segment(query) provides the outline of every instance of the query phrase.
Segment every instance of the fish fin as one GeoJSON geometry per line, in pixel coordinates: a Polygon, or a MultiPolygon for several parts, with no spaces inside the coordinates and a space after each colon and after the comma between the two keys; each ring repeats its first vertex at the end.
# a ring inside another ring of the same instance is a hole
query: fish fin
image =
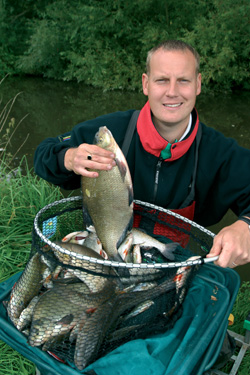
{"type": "Polygon", "coordinates": [[[133,215],[132,215],[130,220],[128,224],[124,230],[121,236],[117,242],[116,245],[116,247],[118,250],[121,245],[125,240],[128,235],[128,232],[130,232],[132,228],[133,224],[133,215]]]}
{"type": "Polygon", "coordinates": [[[74,318],[73,314],[68,314],[63,317],[63,318],[56,322],[59,324],[65,325],[69,325],[72,322],[74,318]]]}
{"type": "Polygon", "coordinates": [[[121,161],[117,158],[115,158],[116,164],[118,168],[123,182],[125,181],[125,177],[127,172],[127,166],[121,161]]]}
{"type": "Polygon", "coordinates": [[[134,200],[133,190],[132,186],[130,187],[128,187],[128,202],[130,207],[132,205],[133,208],[133,198],[134,200]]]}
{"type": "Polygon", "coordinates": [[[86,225],[86,227],[93,226],[93,223],[90,215],[89,214],[87,207],[86,207],[83,202],[83,211],[82,209],[83,215],[83,220],[86,225]]]}
{"type": "Polygon", "coordinates": [[[169,243],[165,245],[165,249],[161,250],[160,251],[165,258],[169,260],[173,260],[175,259],[175,255],[173,253],[177,248],[179,245],[179,243],[175,242],[171,243],[169,243]]]}

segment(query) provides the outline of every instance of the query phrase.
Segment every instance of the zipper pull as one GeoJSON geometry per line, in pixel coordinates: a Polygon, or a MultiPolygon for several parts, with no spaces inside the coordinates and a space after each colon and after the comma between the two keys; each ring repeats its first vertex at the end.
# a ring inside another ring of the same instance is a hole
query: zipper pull
{"type": "Polygon", "coordinates": [[[161,167],[163,160],[164,159],[160,156],[157,162],[156,169],[154,184],[154,191],[153,198],[153,202],[154,204],[155,200],[157,193],[158,189],[159,175],[161,167]]]}

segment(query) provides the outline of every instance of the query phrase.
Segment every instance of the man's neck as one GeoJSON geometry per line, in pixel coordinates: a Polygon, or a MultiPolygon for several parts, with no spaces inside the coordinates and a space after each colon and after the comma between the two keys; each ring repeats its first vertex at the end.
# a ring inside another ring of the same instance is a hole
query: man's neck
{"type": "Polygon", "coordinates": [[[174,126],[168,126],[159,122],[159,124],[152,116],[152,120],[154,124],[156,129],[161,136],[170,143],[174,143],[174,142],[183,140],[189,132],[191,128],[192,122],[192,115],[190,114],[189,122],[188,123],[178,127],[174,126]]]}

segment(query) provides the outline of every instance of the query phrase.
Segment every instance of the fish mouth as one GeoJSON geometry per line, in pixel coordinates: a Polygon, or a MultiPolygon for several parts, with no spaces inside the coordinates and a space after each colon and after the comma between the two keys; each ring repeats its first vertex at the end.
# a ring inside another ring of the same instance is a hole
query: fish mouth
{"type": "Polygon", "coordinates": [[[179,103],[167,103],[163,104],[164,107],[171,108],[180,108],[178,107],[182,106],[183,103],[181,102],[179,103]]]}

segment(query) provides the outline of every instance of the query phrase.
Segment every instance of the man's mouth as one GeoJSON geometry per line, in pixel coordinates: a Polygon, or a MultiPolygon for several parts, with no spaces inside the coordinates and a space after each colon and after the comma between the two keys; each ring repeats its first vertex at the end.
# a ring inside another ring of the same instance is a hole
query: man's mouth
{"type": "Polygon", "coordinates": [[[173,108],[176,108],[182,105],[182,103],[178,103],[176,104],[162,104],[166,107],[173,108]]]}

